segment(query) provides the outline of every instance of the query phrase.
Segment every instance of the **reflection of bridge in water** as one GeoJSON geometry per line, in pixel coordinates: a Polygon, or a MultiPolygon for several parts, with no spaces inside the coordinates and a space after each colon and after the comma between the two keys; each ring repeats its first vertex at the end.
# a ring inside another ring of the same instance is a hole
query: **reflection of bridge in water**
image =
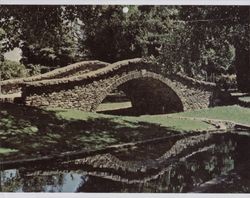
{"type": "Polygon", "coordinates": [[[27,105],[71,108],[87,111],[96,111],[97,108],[107,96],[115,90],[120,90],[124,92],[131,102],[133,108],[140,114],[154,114],[176,112],[193,109],[199,109],[208,107],[211,103],[211,96],[215,88],[215,84],[195,80],[191,78],[175,74],[164,77],[159,73],[159,67],[149,62],[139,59],[130,59],[110,64],[98,61],[87,61],[78,63],[37,76],[24,79],[11,80],[2,82],[2,90],[10,93],[21,88],[23,92],[19,101],[27,105]]]}
{"type": "Polygon", "coordinates": [[[108,154],[94,156],[62,163],[56,163],[55,165],[41,166],[17,170],[16,172],[12,170],[12,176],[5,173],[6,178],[2,180],[2,189],[12,191],[25,191],[29,192],[58,191],[70,192],[74,191],[83,192],[191,192],[197,189],[207,192],[249,192],[248,186],[249,178],[249,160],[245,160],[249,153],[248,145],[249,136],[228,133],[212,134],[204,133],[173,141],[163,142],[159,144],[150,144],[137,147],[130,150],[122,150],[108,154]],[[209,183],[208,181],[214,181],[209,183]]]}

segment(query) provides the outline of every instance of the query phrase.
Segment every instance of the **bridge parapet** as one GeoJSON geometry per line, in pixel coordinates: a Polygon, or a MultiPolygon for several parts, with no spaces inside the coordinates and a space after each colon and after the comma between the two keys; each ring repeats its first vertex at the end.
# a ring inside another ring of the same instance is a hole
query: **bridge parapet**
{"type": "Polygon", "coordinates": [[[11,94],[16,93],[21,91],[21,87],[24,83],[29,82],[39,81],[47,79],[61,78],[66,77],[84,74],[108,65],[108,63],[99,61],[98,60],[95,60],[91,61],[86,61],[80,62],[66,66],[67,67],[60,68],[53,70],[53,71],[38,75],[25,78],[12,79],[3,81],[0,81],[1,90],[3,94],[11,94]]]}
{"type": "Polygon", "coordinates": [[[167,78],[181,82],[184,84],[188,85],[189,84],[191,86],[202,89],[212,89],[216,88],[216,84],[211,82],[209,82],[198,80],[195,79],[179,73],[171,75],[166,76],[168,77],[167,78]]]}
{"type": "Polygon", "coordinates": [[[81,75],[68,77],[62,78],[48,79],[24,83],[28,86],[32,86],[36,87],[47,86],[52,85],[65,84],[73,82],[77,82],[91,80],[101,78],[105,78],[110,76],[117,72],[127,72],[131,70],[140,70],[144,68],[149,69],[147,70],[152,70],[151,64],[146,62],[139,58],[135,58],[137,59],[133,59],[121,61],[111,64],[108,65],[104,67],[91,72],[86,73],[81,75]]]}

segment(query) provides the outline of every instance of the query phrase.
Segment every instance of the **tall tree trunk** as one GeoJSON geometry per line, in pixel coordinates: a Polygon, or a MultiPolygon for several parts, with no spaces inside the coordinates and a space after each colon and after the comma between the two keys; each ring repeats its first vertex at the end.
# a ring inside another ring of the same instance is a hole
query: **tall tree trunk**
{"type": "Polygon", "coordinates": [[[250,7],[248,6],[241,6],[243,7],[239,7],[238,13],[239,17],[239,22],[244,28],[242,29],[243,33],[242,36],[238,35],[235,41],[236,51],[236,55],[235,60],[237,79],[238,89],[243,92],[250,92],[250,43],[249,39],[250,31],[249,27],[250,21],[250,7]]]}
{"type": "Polygon", "coordinates": [[[237,46],[236,49],[236,55],[235,59],[236,69],[237,79],[238,89],[243,92],[250,92],[250,53],[249,48],[244,48],[244,46],[237,46]]]}

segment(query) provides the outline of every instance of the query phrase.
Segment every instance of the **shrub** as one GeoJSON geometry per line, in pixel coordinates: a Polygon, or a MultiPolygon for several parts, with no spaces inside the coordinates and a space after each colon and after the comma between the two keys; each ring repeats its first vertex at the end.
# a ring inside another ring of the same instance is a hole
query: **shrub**
{"type": "Polygon", "coordinates": [[[33,76],[36,75],[41,74],[41,70],[42,66],[41,65],[33,64],[28,64],[26,67],[28,71],[29,75],[29,76],[33,76]]]}
{"type": "Polygon", "coordinates": [[[236,75],[224,75],[222,74],[219,79],[218,82],[219,86],[224,89],[226,90],[231,89],[236,89],[237,87],[236,75]]]}
{"type": "Polygon", "coordinates": [[[24,65],[17,62],[8,60],[3,60],[5,61],[1,61],[0,64],[1,80],[6,80],[14,78],[24,77],[28,76],[28,73],[24,65]]]}

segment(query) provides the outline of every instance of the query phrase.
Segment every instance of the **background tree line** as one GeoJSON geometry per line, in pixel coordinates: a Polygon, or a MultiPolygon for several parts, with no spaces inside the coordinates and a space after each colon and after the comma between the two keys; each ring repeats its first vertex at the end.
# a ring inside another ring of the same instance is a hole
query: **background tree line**
{"type": "MultiPolygon", "coordinates": [[[[18,76],[14,68],[27,68],[31,74],[36,73],[42,66],[53,67],[61,67],[77,61],[95,59],[110,62],[114,62],[125,59],[139,57],[147,57],[158,63],[162,74],[181,72],[193,77],[205,80],[210,76],[216,75],[219,79],[223,74],[237,74],[238,87],[243,91],[250,91],[250,67],[249,62],[250,6],[128,6],[128,12],[123,12],[124,6],[71,6],[0,6],[0,33],[1,69],[5,74],[10,68],[9,75],[3,75],[4,79],[18,76]],[[19,47],[22,51],[21,67],[4,60],[3,54],[15,48],[19,47]]],[[[21,75],[30,75],[26,71],[21,75]]]]}

